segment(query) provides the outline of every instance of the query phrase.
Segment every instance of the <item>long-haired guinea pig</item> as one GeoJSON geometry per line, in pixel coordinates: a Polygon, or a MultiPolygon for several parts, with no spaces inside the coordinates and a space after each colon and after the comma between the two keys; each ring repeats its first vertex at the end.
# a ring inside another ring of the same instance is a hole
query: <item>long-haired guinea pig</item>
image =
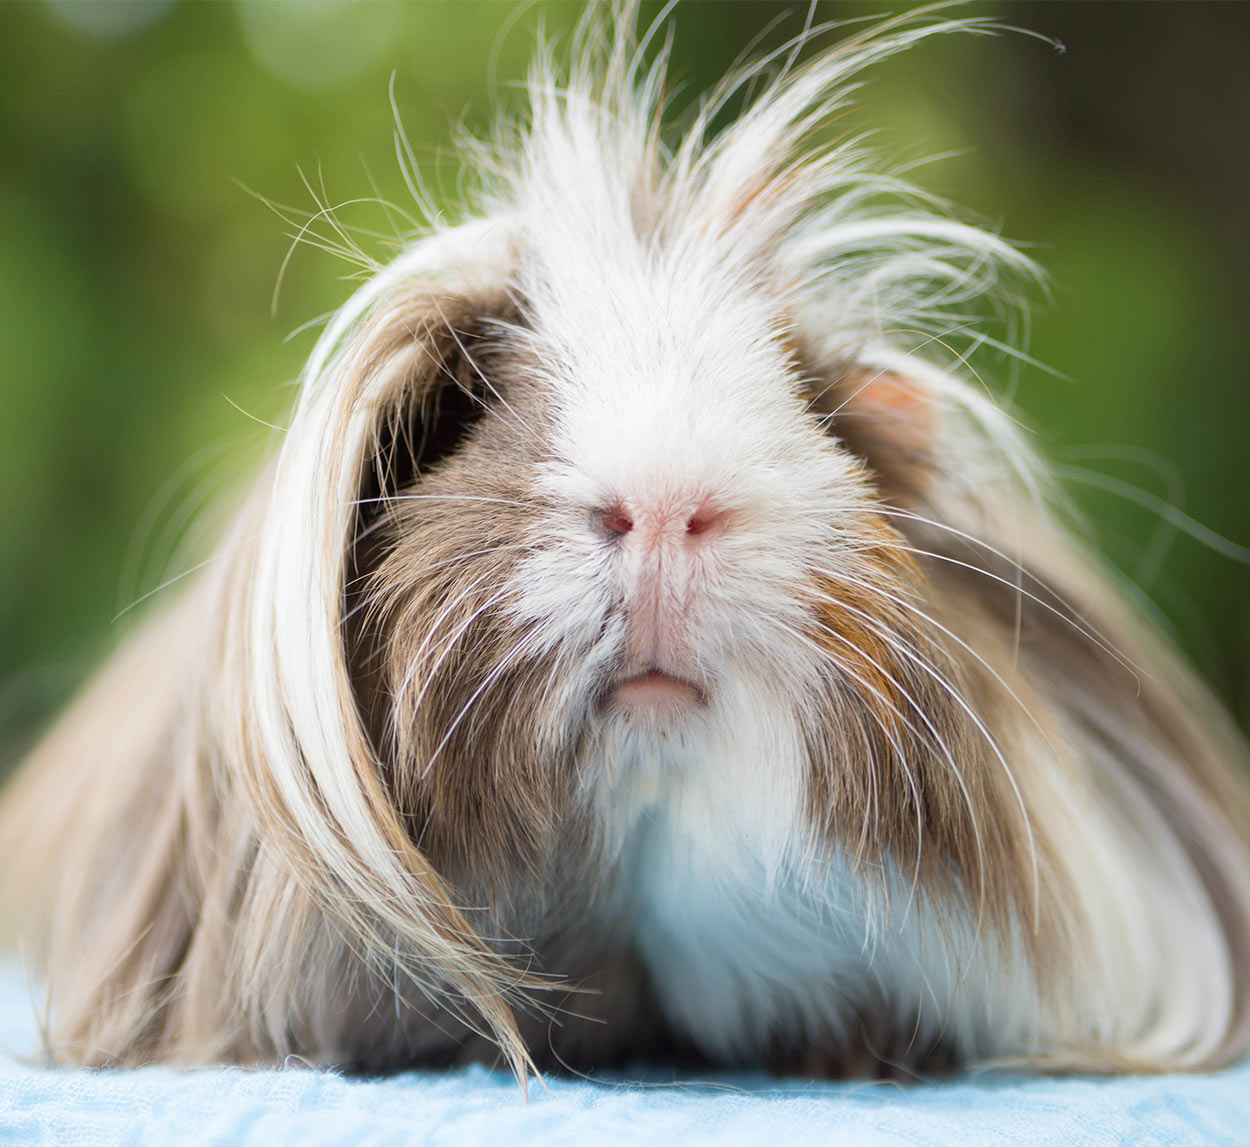
{"type": "Polygon", "coordinates": [[[565,67],[541,52],[528,86],[529,114],[465,157],[482,181],[463,223],[434,222],[335,315],[308,362],[287,434],[207,565],[148,618],[34,752],[7,795],[3,834],[15,914],[48,992],[47,1051],[57,1062],[99,1064],[313,1061],[369,1071],[480,1060],[527,1071],[669,1060],[831,1074],[989,1063],[1103,1071],[1211,1068],[1242,1054],[1250,1041],[1250,817],[1244,751],[1228,718],[1056,518],[1047,473],[1014,423],[970,377],[925,357],[952,318],[1026,260],[1000,239],[943,215],[830,130],[861,68],[955,24],[925,16],[858,33],[799,64],[791,50],[730,77],[672,134],[663,121],[665,52],[639,50],[625,17],[592,12],[565,67]]]}

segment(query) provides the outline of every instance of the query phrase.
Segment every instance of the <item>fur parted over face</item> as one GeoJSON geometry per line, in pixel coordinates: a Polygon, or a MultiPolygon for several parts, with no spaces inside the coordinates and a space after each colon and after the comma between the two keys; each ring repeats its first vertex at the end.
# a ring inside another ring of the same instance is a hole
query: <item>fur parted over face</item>
{"type": "Polygon", "coordinates": [[[199,583],[150,623],[34,755],[5,808],[5,845],[41,875],[27,893],[54,1000],[50,1051],[81,1062],[309,1059],[379,1069],[502,1055],[517,1069],[675,1055],[825,1072],[889,1063],[1006,1061],[1108,1070],[1214,1066],[1245,1049],[1250,1011],[1250,861],[1244,752],[1222,713],[1053,519],[1044,470],[1013,423],[979,389],[920,353],[959,308],[1027,264],[996,237],[941,216],[829,129],[860,69],[927,36],[969,26],[921,17],[857,34],[799,67],[792,56],[733,76],[674,138],[661,121],[665,63],[635,49],[628,18],[590,15],[565,78],[545,55],[534,68],[526,123],[465,154],[483,177],[471,219],[421,235],[336,316],[312,357],[286,440],[199,583]],[[760,86],[733,123],[714,130],[718,110],[751,80],[760,86]]]}

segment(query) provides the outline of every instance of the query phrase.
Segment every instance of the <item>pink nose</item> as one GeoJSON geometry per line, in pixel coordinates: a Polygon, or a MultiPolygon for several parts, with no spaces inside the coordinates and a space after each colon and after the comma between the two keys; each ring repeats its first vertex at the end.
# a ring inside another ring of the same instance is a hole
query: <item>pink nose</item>
{"type": "Polygon", "coordinates": [[[693,537],[715,533],[724,528],[728,518],[727,512],[705,500],[692,510],[688,504],[683,507],[643,507],[622,503],[600,513],[601,525],[611,535],[625,535],[636,531],[648,535],[648,541],[680,533],[693,537]]]}

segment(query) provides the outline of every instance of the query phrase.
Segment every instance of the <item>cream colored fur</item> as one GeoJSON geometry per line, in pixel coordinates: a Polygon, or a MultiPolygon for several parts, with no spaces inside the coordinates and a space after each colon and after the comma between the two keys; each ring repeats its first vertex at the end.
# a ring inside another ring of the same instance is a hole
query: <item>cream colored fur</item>
{"type": "Polygon", "coordinates": [[[540,54],[525,123],[465,153],[485,177],[461,224],[434,224],[348,301],[317,343],[285,439],[203,572],[159,605],[37,748],[5,797],[1,841],[15,920],[49,992],[48,1052],[67,1063],[284,1062],[288,1056],[371,1069],[501,1056],[516,1070],[680,1054],[834,1073],[890,1064],[1023,1062],[1045,1068],[1185,1070],[1227,1063],[1250,1039],[1250,870],[1245,753],[1228,719],[1055,518],[1046,470],[1014,423],[971,381],[926,354],[960,308],[1028,264],[998,238],[953,220],[875,168],[859,145],[828,134],[863,68],[918,41],[976,23],[906,18],[857,35],[799,65],[784,56],[731,78],[676,139],[663,124],[664,53],[647,64],[630,39],[630,20],[591,17],[566,74],[540,54]],[[620,681],[658,668],[699,699],[677,717],[631,717],[615,699],[620,681]],[[660,521],[714,521],[707,539],[665,541],[661,562],[619,523],[632,506],[660,521]],[[751,79],[760,87],[734,123],[714,131],[716,110],[751,79]]]}

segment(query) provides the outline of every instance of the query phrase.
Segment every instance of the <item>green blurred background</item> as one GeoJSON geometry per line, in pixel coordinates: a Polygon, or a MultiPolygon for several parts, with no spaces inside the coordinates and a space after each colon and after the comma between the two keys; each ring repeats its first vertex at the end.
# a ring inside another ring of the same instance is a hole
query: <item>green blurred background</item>
{"type": "MultiPolygon", "coordinates": [[[[537,23],[566,32],[580,12],[576,4],[330,2],[33,2],[0,4],[0,570],[0,740],[10,758],[137,612],[129,607],[192,559],[197,511],[263,457],[317,331],[307,325],[347,297],[352,267],[311,245],[295,248],[274,308],[273,297],[293,229],[244,187],[302,212],[316,210],[316,195],[334,204],[372,198],[409,202],[394,151],[390,77],[404,125],[444,202],[457,196],[455,164],[440,160],[456,121],[484,127],[494,98],[514,102],[537,23]]],[[[1246,722],[1250,715],[1248,568],[1178,533],[1139,502],[1161,497],[1234,542],[1249,545],[1250,322],[1250,91],[1242,55],[1250,34],[1248,5],[1020,3],[963,8],[1058,38],[1067,51],[1021,35],[946,37],[876,70],[854,119],[896,159],[958,153],[919,168],[917,181],[971,209],[1032,250],[1054,279],[1051,298],[1036,298],[1029,351],[1059,374],[985,361],[1065,471],[1110,560],[1145,587],[1206,674],[1246,722]]],[[[754,39],[769,47],[801,28],[805,5],[723,1],[682,3],[676,13],[676,69],[686,93],[706,87],[754,39]]],[[[396,213],[367,202],[343,209],[348,223],[386,236],[405,226],[396,213]]],[[[882,16],[903,6],[820,3],[816,18],[882,16]]],[[[386,242],[361,235],[365,250],[384,257],[386,242]]]]}

